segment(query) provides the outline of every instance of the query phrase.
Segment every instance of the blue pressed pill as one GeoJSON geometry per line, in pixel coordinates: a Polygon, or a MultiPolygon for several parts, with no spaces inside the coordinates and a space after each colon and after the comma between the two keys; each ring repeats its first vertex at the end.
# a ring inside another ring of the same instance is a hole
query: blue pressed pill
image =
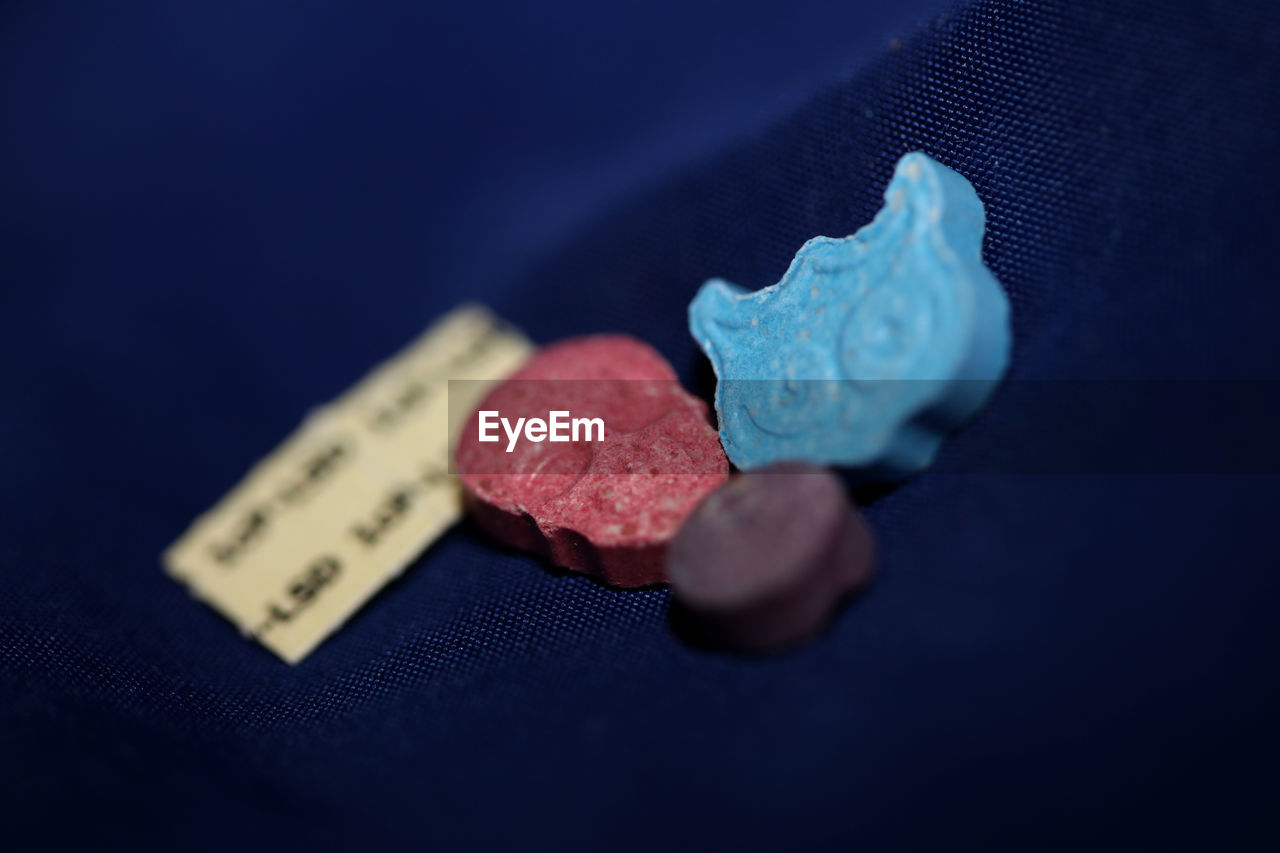
{"type": "Polygon", "coordinates": [[[886,191],[885,204],[873,222],[846,238],[815,237],[802,246],[780,283],[752,293],[721,279],[705,282],[689,308],[690,328],[719,378],[716,394],[721,440],[730,459],[741,469],[751,469],[786,458],[853,468],[873,479],[896,479],[928,466],[946,434],[983,404],[1007,368],[1010,347],[1009,308],[1004,291],[980,258],[985,216],[975,190],[962,176],[919,152],[903,156],[886,191]]]}

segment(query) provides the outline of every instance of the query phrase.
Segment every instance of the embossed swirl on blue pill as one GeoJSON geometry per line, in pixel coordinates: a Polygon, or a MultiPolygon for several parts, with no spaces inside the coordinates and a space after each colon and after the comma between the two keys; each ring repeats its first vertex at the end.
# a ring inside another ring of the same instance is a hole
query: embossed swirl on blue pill
{"type": "Polygon", "coordinates": [[[985,402],[1007,368],[1010,343],[1008,302],[1002,288],[980,259],[985,220],[983,205],[967,179],[919,152],[903,156],[885,193],[886,204],[872,222],[848,238],[813,237],[800,249],[780,283],[752,293],[718,278],[704,284],[688,309],[692,334],[711,361],[718,378],[716,404],[722,441],[729,458],[742,470],[790,459],[855,468],[869,479],[894,480],[928,466],[946,435],[985,402]]]}

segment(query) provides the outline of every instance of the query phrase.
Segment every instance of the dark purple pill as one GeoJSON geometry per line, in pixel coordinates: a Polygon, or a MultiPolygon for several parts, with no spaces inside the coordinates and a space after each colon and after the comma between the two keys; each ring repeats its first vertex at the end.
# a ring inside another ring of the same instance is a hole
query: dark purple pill
{"type": "Polygon", "coordinates": [[[767,652],[795,645],[813,636],[822,628],[843,598],[867,585],[872,574],[876,550],[870,529],[849,502],[842,481],[826,469],[799,462],[782,462],[734,477],[703,500],[684,523],[669,547],[666,572],[677,602],[702,637],[716,647],[745,652],[767,652]]]}

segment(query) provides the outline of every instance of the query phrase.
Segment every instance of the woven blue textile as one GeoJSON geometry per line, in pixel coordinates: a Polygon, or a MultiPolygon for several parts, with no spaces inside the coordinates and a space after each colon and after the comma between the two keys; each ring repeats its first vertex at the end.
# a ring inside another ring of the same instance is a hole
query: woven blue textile
{"type": "Polygon", "coordinates": [[[0,502],[0,811],[11,839],[223,851],[270,844],[621,850],[714,849],[1016,850],[1275,849],[1280,703],[1275,475],[982,472],[981,449],[1034,439],[1009,396],[998,394],[927,473],[864,499],[882,550],[878,582],[812,646],[758,662],[719,656],[685,644],[669,625],[665,591],[617,592],[496,549],[466,526],[452,532],[297,668],[280,663],[161,573],[158,554],[300,420],[458,301],[480,298],[540,341],[602,330],[628,331],[658,346],[699,394],[710,396],[709,372],[683,322],[688,301],[709,276],[757,288],[776,281],[806,238],[850,233],[873,215],[898,156],[921,149],[971,180],[988,209],[985,259],[1011,296],[1014,336],[1010,380],[1279,379],[1280,14],[1271,0],[1025,0],[746,3],[474,4],[478,7],[259,2],[81,5],[12,2],[0,12],[0,502]]]}

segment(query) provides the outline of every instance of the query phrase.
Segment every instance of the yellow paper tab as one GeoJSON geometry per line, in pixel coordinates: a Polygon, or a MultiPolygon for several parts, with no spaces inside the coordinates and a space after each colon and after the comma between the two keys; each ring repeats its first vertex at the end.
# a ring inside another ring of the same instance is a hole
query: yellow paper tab
{"type": "Polygon", "coordinates": [[[290,664],[298,662],[462,515],[457,480],[448,472],[451,439],[470,412],[455,385],[453,418],[450,422],[448,379],[486,380],[459,384],[463,391],[476,396],[520,365],[532,349],[526,338],[479,306],[463,306],[451,312],[395,357],[381,365],[332,404],[312,413],[292,436],[253,469],[233,491],[201,518],[162,556],[168,573],[290,664]]]}

